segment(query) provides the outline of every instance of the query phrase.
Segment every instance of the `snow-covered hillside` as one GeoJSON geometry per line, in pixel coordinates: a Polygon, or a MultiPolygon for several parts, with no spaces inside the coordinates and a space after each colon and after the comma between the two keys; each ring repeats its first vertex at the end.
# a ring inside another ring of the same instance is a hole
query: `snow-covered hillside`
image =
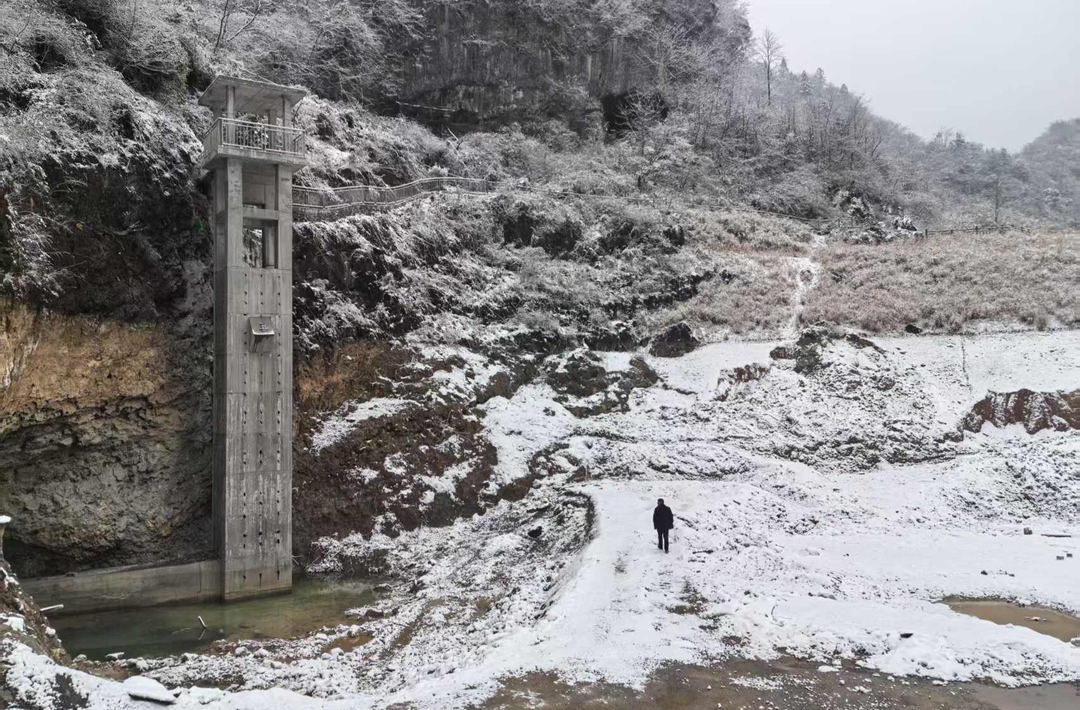
{"type": "MultiPolygon", "coordinates": [[[[376,608],[356,610],[356,622],[293,641],[249,641],[242,656],[231,652],[148,661],[149,675],[179,690],[179,707],[383,707],[406,701],[422,707],[460,707],[489,698],[505,678],[536,670],[553,672],[569,683],[603,681],[640,688],[664,662],[711,664],[731,659],[794,656],[830,666],[842,659],[885,674],[954,681],[984,679],[1005,685],[1080,680],[1080,647],[1022,627],[1002,626],[955,613],[939,601],[947,597],[1002,598],[1080,613],[1080,433],[1063,417],[1033,417],[1046,426],[1030,435],[1021,423],[967,432],[960,422],[988,392],[1070,393],[1080,385],[1080,332],[871,340],[812,329],[789,343],[716,343],[675,358],[581,350],[548,358],[530,383],[481,404],[482,435],[498,452],[491,488],[520,483],[528,492],[447,527],[324,539],[315,573],[376,566],[390,579],[387,597],[376,608]],[[651,510],[661,496],[676,512],[675,535],[670,555],[656,549],[651,510]],[[368,638],[344,651],[329,650],[343,639],[368,638]]],[[[128,696],[119,684],[62,668],[7,643],[8,680],[30,707],[39,707],[60,673],[96,707],[120,707],[128,696]]],[[[389,416],[406,403],[356,405],[339,414],[350,427],[363,418],[389,416]]],[[[348,434],[329,412],[318,430],[348,434]]],[[[442,378],[469,385],[452,372],[442,378]]]]}

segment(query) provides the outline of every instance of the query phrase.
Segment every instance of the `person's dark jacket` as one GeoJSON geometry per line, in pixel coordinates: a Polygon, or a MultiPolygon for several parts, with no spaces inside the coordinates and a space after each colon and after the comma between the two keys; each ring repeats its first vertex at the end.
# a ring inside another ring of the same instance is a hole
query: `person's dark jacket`
{"type": "Polygon", "coordinates": [[[670,508],[665,505],[659,505],[654,509],[653,519],[654,529],[659,530],[669,530],[673,529],[673,514],[670,508]]]}

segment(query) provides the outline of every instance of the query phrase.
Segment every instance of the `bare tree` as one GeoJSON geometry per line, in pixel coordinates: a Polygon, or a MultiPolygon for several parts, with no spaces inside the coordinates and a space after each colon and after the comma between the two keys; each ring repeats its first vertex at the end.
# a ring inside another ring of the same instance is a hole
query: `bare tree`
{"type": "Polygon", "coordinates": [[[1,45],[9,54],[17,54],[19,41],[22,35],[36,19],[36,14],[33,7],[27,9],[25,16],[25,20],[20,29],[16,32],[12,33],[9,44],[1,45]]]}
{"type": "Polygon", "coordinates": [[[637,47],[636,56],[638,61],[651,70],[656,90],[666,98],[669,98],[674,84],[680,84],[701,73],[711,60],[715,49],[698,43],[694,40],[692,30],[688,25],[659,23],[647,29],[637,47]]]}
{"type": "Polygon", "coordinates": [[[763,35],[758,41],[755,54],[765,70],[768,106],[772,106],[772,88],[774,72],[784,59],[782,52],[783,46],[777,35],[767,28],[763,35]]]}
{"type": "Polygon", "coordinates": [[[242,3],[237,0],[224,0],[219,21],[219,28],[214,47],[215,52],[223,45],[231,41],[250,28],[262,13],[264,9],[263,0],[252,0],[246,3],[242,3]],[[248,18],[241,27],[229,35],[229,23],[232,16],[237,11],[247,12],[248,18]],[[241,9],[241,5],[246,6],[241,9]]]}

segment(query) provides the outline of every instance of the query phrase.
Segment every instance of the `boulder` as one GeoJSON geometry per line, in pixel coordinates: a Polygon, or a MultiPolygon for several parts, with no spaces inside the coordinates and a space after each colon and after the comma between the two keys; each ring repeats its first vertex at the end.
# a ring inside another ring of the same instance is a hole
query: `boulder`
{"type": "Polygon", "coordinates": [[[160,682],[144,676],[134,676],[125,680],[123,684],[124,688],[130,697],[137,700],[145,700],[165,704],[171,704],[175,702],[173,694],[160,682]]]}
{"type": "Polygon", "coordinates": [[[691,327],[684,321],[670,326],[654,338],[650,350],[651,354],[660,357],[677,357],[687,354],[701,345],[700,340],[695,336],[691,327]]]}

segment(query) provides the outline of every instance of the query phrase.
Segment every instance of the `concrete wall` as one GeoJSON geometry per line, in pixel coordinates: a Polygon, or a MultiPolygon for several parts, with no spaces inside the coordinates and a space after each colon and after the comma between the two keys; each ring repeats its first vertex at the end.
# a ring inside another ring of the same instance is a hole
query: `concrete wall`
{"type": "Polygon", "coordinates": [[[50,616],[124,608],[152,606],[162,604],[216,600],[222,597],[222,567],[218,559],[188,564],[164,567],[135,566],[107,569],[71,575],[25,579],[20,581],[23,587],[40,607],[64,604],[64,610],[50,612],[50,616]]]}
{"type": "Polygon", "coordinates": [[[277,210],[277,181],[276,166],[270,165],[251,165],[245,167],[243,171],[243,204],[250,205],[272,210],[277,210]]]}
{"type": "Polygon", "coordinates": [[[291,587],[292,374],[291,167],[258,165],[227,157],[215,170],[215,249],[214,486],[214,517],[215,546],[222,561],[222,598],[228,600],[285,590],[291,587]],[[278,239],[276,268],[262,268],[246,263],[243,233],[247,213],[249,227],[272,227],[278,239]],[[253,316],[271,324],[275,333],[266,352],[252,352],[250,326],[253,316]],[[257,211],[244,210],[244,203],[257,197],[273,201],[257,211]]]}

